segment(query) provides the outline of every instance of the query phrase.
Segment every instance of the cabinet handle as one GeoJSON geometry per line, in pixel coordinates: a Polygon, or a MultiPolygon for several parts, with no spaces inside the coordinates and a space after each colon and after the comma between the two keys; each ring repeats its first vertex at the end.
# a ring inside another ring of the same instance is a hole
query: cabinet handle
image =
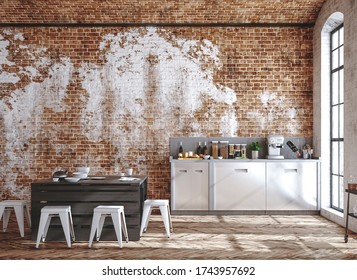
{"type": "Polygon", "coordinates": [[[235,169],[236,172],[243,173],[248,173],[248,169],[235,169]]]}
{"type": "Polygon", "coordinates": [[[187,170],[179,170],[179,172],[187,173],[187,170]]]}
{"type": "Polygon", "coordinates": [[[298,169],[284,169],[284,172],[287,173],[298,173],[298,169]]]}
{"type": "Polygon", "coordinates": [[[203,170],[195,170],[195,172],[199,173],[203,173],[203,170]]]}

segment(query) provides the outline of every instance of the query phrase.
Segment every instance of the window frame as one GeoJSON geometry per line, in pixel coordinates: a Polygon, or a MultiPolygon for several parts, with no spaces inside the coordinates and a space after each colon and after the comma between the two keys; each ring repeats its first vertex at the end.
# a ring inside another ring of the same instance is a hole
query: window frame
{"type": "Polygon", "coordinates": [[[344,26],[343,23],[330,32],[330,207],[338,211],[343,212],[344,208],[344,168],[343,164],[344,158],[344,109],[344,40],[344,26]],[[338,36],[337,41],[337,45],[334,44],[336,35],[338,36]],[[337,81],[338,85],[335,85],[336,79],[335,75],[337,75],[337,81]],[[333,147],[337,145],[337,151],[333,147]],[[336,64],[336,54],[337,56],[337,67],[336,64]]]}

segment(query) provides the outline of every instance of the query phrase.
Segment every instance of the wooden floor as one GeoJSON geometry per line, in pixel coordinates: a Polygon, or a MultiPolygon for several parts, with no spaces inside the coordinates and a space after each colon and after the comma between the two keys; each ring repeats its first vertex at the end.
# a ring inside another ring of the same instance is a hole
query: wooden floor
{"type": "Polygon", "coordinates": [[[264,215],[253,216],[249,215],[230,215],[226,216],[172,216],[174,231],[170,239],[166,237],[162,221],[160,216],[152,216],[147,231],[140,240],[123,243],[123,248],[119,250],[117,242],[105,242],[93,243],[93,248],[88,248],[88,242],[75,242],[72,248],[68,248],[65,242],[48,242],[41,244],[39,249],[35,249],[35,242],[30,239],[30,230],[26,229],[26,238],[20,238],[16,222],[12,220],[6,233],[0,232],[0,259],[50,259],[101,260],[108,259],[183,260],[224,259],[265,260],[286,259],[290,260],[303,259],[336,260],[357,259],[357,235],[349,231],[349,243],[344,243],[344,228],[329,221],[318,215],[302,215],[286,216],[276,215],[272,216],[264,215]]]}

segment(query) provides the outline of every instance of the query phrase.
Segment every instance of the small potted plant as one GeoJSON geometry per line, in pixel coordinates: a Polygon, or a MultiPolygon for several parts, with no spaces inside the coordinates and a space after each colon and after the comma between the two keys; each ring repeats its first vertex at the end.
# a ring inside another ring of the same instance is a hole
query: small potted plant
{"type": "Polygon", "coordinates": [[[261,148],[259,143],[257,140],[256,142],[252,142],[249,146],[250,150],[251,148],[252,154],[252,159],[258,159],[259,157],[259,152],[261,148]]]}

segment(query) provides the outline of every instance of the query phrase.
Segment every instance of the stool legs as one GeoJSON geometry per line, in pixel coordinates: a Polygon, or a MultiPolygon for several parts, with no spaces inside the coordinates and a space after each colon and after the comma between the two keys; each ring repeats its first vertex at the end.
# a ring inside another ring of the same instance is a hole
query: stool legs
{"type": "Polygon", "coordinates": [[[143,232],[145,232],[147,229],[148,223],[151,215],[152,209],[152,207],[144,207],[143,212],[141,227],[140,232],[140,236],[142,236],[143,232]]]}
{"type": "Polygon", "coordinates": [[[96,240],[99,241],[102,231],[105,219],[107,216],[111,216],[113,223],[119,247],[122,248],[122,237],[123,239],[122,232],[124,235],[126,242],[128,242],[128,235],[125,218],[124,212],[125,211],[111,207],[106,208],[98,206],[94,211],[89,241],[89,246],[91,248],[95,233],[96,235],[96,240]]]}
{"type": "Polygon", "coordinates": [[[70,210],[66,209],[67,210],[55,212],[57,213],[51,212],[41,211],[40,221],[39,226],[37,237],[36,248],[38,248],[41,241],[44,242],[46,238],[47,234],[51,221],[52,217],[56,216],[58,217],[59,216],[62,226],[68,247],[71,247],[71,238],[74,242],[75,238],[72,216],[70,210]]]}
{"type": "Polygon", "coordinates": [[[172,224],[170,215],[170,211],[168,206],[159,206],[160,210],[163,221],[165,228],[167,237],[170,238],[170,232],[172,228],[172,224]]]}
{"type": "Polygon", "coordinates": [[[142,219],[140,231],[140,237],[147,229],[147,228],[151,214],[153,208],[159,208],[163,221],[164,224],[167,237],[170,238],[170,232],[172,232],[172,224],[169,205],[168,202],[161,200],[145,200],[144,205],[142,219]]]}
{"type": "Polygon", "coordinates": [[[39,227],[37,237],[36,248],[38,248],[41,241],[44,242],[45,240],[45,234],[47,234],[47,232],[50,220],[51,220],[48,213],[42,213],[40,219],[39,227]]]}
{"type": "Polygon", "coordinates": [[[24,211],[23,207],[19,206],[15,206],[14,209],[18,225],[20,232],[21,237],[24,237],[24,211]]]}
{"type": "Polygon", "coordinates": [[[11,209],[5,209],[5,207],[0,207],[0,222],[3,217],[3,232],[6,232],[7,230],[7,228],[11,212],[11,209]]]}
{"type": "Polygon", "coordinates": [[[70,224],[69,217],[68,213],[60,213],[59,216],[61,221],[62,227],[64,232],[68,247],[71,247],[71,234],[72,230],[70,228],[70,224]]]}
{"type": "MultiPolygon", "coordinates": [[[[4,205],[0,206],[0,221],[3,217],[3,231],[6,232],[11,212],[11,209],[8,208],[13,208],[15,213],[21,237],[24,237],[24,218],[26,217],[27,222],[30,228],[31,228],[31,224],[30,215],[28,204],[27,202],[22,202],[20,203],[16,203],[18,204],[9,206],[11,205],[4,206],[4,205]]],[[[19,201],[14,201],[17,202],[19,201]]]]}
{"type": "MultiPolygon", "coordinates": [[[[99,223],[101,216],[100,214],[96,213],[94,213],[91,227],[89,243],[89,247],[93,246],[92,245],[93,239],[95,234],[97,234],[96,239],[98,242],[99,240],[99,234],[98,229],[99,223]]],[[[103,222],[104,224],[104,221],[103,222]]]]}

